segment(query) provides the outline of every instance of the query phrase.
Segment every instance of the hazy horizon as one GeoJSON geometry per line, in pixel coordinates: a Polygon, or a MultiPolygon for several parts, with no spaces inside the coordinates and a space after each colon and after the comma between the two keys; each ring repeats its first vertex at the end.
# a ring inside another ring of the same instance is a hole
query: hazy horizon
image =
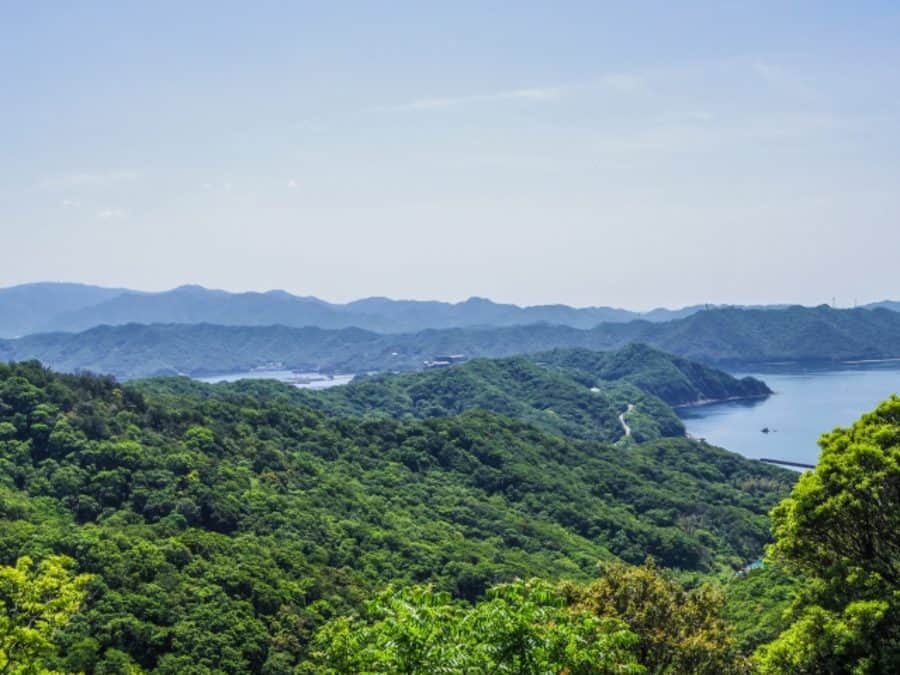
{"type": "Polygon", "coordinates": [[[297,297],[308,297],[338,305],[348,304],[356,301],[377,298],[383,298],[394,301],[406,301],[425,302],[434,301],[455,304],[460,304],[473,299],[481,299],[500,304],[508,304],[527,307],[560,305],[580,309],[603,307],[640,313],[646,313],[654,310],[665,309],[675,311],[691,307],[706,305],[713,307],[764,307],[798,305],[808,307],[827,305],[839,309],[847,309],[887,301],[897,301],[897,298],[885,297],[875,300],[862,302],[858,300],[848,304],[842,304],[841,299],[836,297],[817,303],[771,301],[763,303],[725,302],[720,303],[694,302],[672,306],[656,305],[644,307],[634,307],[600,302],[588,305],[577,305],[563,302],[525,303],[504,300],[483,295],[474,295],[463,297],[446,299],[427,297],[370,295],[360,295],[351,297],[345,300],[336,300],[314,294],[299,294],[283,288],[243,288],[231,289],[207,286],[203,284],[188,282],[177,286],[154,289],[96,284],[86,284],[80,281],[60,280],[38,280],[0,287],[0,291],[15,287],[48,284],[92,285],[108,289],[118,289],[150,294],[160,294],[186,287],[196,287],[211,291],[222,291],[233,294],[286,292],[297,297]]]}
{"type": "Polygon", "coordinates": [[[458,301],[474,296],[523,305],[613,306],[637,310],[698,304],[789,304],[850,306],[900,297],[895,258],[900,246],[900,8],[893,2],[823,3],[634,3],[619,7],[572,1],[542,7],[463,2],[452,6],[278,3],[158,3],[141,7],[103,1],[80,7],[31,3],[5,8],[0,53],[10,73],[0,94],[0,139],[7,160],[0,167],[0,286],[54,279],[158,291],[190,283],[233,291],[278,289],[340,302],[371,296],[458,301]]]}

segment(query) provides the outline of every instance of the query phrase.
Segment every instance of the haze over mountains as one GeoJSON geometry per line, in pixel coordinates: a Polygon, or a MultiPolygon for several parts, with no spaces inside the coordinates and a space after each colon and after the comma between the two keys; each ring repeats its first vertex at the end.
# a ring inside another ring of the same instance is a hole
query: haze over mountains
{"type": "Polygon", "coordinates": [[[371,297],[344,304],[334,304],[312,297],[298,296],[282,291],[234,293],[195,286],[184,286],[158,293],[75,284],[46,282],[0,289],[0,337],[12,338],[35,333],[57,331],[78,332],[100,325],[120,325],[130,323],[212,323],[222,325],[280,325],[292,327],[312,326],[331,329],[355,327],[382,333],[398,333],[458,327],[523,325],[542,322],[588,329],[605,322],[626,322],[639,319],[655,322],[682,318],[703,309],[703,304],[673,310],[660,308],[647,312],[637,312],[605,306],[577,308],[560,304],[524,307],[474,297],[459,303],[405,300],[371,297]]]}
{"type": "Polygon", "coordinates": [[[809,308],[795,307],[780,310],[712,309],[668,322],[633,321],[626,323],[605,323],[588,330],[549,324],[428,330],[413,333],[381,334],[356,328],[332,329],[276,326],[227,326],[208,324],[134,324],[96,327],[81,333],[47,333],[0,341],[0,361],[38,360],[55,369],[65,371],[88,370],[127,379],[167,374],[205,375],[245,371],[274,364],[294,370],[345,373],[416,370],[435,355],[461,353],[469,358],[513,356],[564,347],[609,350],[637,341],[703,363],[727,367],[786,361],[832,363],[837,361],[900,358],[900,313],[881,309],[834,310],[828,307],[809,308]]]}

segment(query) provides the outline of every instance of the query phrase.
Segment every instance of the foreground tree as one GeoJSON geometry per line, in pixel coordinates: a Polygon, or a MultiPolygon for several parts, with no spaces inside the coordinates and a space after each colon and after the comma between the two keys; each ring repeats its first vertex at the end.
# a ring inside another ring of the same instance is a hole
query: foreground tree
{"type": "Polygon", "coordinates": [[[636,648],[639,662],[651,673],[727,674],[747,672],[748,664],[738,655],[731,632],[723,617],[724,596],[717,587],[706,585],[690,591],[658,569],[649,559],[644,565],[637,567],[615,562],[605,565],[599,578],[588,586],[568,585],[566,590],[575,606],[597,616],[622,620],[638,637],[636,648]]]}
{"type": "Polygon", "coordinates": [[[37,565],[28,557],[21,557],[14,567],[0,567],[0,673],[21,675],[50,672],[44,662],[56,653],[55,636],[57,631],[65,625],[78,610],[85,597],[85,587],[89,580],[87,575],[74,576],[70,569],[75,562],[62,556],[52,556],[37,565]]]}
{"type": "Polygon", "coordinates": [[[772,513],[775,542],[768,555],[808,579],[803,594],[793,608],[793,623],[776,640],[758,650],[756,657],[764,673],[900,673],[900,398],[894,396],[848,429],[839,429],[821,437],[822,452],[816,469],[803,475],[792,493],[772,513]]]}
{"type": "Polygon", "coordinates": [[[632,649],[638,639],[622,622],[567,607],[563,594],[546,582],[534,580],[497,586],[489,591],[487,599],[473,606],[453,601],[449,594],[437,593],[426,587],[417,587],[399,592],[388,590],[370,604],[365,615],[357,618],[338,617],[321,629],[314,640],[312,659],[307,665],[308,672],[337,674],[376,673],[480,673],[600,675],[647,672],[638,664],[632,649]]]}

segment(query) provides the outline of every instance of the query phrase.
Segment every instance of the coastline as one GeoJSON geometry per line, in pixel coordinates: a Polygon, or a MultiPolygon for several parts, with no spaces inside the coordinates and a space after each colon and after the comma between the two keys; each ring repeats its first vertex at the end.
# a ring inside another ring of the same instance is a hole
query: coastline
{"type": "Polygon", "coordinates": [[[673,409],[687,408],[741,400],[764,399],[776,394],[776,392],[771,392],[764,394],[756,394],[706,399],[699,399],[686,403],[672,405],[673,409]]]}

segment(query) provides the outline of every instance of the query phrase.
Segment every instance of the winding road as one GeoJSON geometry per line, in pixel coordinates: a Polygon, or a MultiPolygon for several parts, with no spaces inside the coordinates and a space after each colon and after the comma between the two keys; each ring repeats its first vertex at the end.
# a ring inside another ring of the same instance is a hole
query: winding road
{"type": "Polygon", "coordinates": [[[626,438],[631,436],[631,430],[630,426],[626,423],[625,419],[625,415],[633,411],[636,405],[629,403],[627,408],[624,412],[620,414],[618,419],[624,430],[624,433],[626,438]]]}

